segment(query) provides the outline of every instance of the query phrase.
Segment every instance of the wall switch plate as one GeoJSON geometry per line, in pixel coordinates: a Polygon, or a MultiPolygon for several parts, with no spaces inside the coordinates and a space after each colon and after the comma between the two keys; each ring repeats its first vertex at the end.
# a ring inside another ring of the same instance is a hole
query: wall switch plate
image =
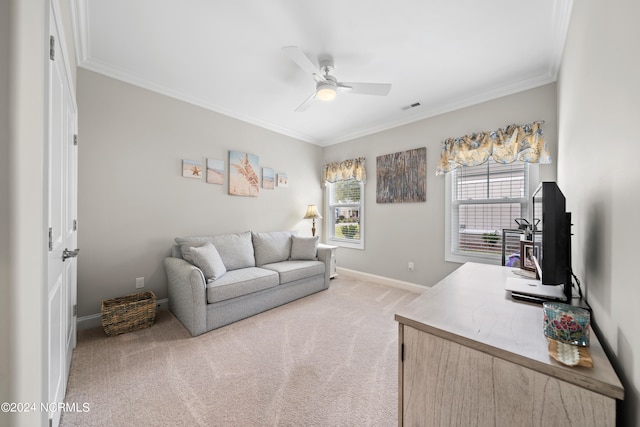
{"type": "Polygon", "coordinates": [[[144,288],[144,277],[139,277],[137,278],[136,279],[136,289],[144,288]]]}
{"type": "Polygon", "coordinates": [[[408,270],[410,271],[414,271],[414,263],[412,262],[408,262],[408,270]]]}

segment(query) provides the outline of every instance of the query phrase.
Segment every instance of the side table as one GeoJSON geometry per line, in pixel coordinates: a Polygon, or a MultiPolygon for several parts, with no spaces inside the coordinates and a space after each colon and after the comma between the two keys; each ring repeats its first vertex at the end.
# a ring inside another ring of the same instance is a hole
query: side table
{"type": "Polygon", "coordinates": [[[330,264],[330,278],[332,279],[336,277],[337,275],[337,269],[336,254],[338,247],[338,246],[329,245],[325,244],[318,244],[319,247],[327,248],[330,249],[331,253],[330,264]]]}

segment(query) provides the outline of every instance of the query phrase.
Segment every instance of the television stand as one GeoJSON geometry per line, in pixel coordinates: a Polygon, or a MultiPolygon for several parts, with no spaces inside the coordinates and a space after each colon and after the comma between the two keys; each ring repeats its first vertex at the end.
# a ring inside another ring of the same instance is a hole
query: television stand
{"type": "Polygon", "coordinates": [[[593,330],[590,334],[590,350],[594,368],[570,367],[561,364],[548,355],[548,343],[543,331],[543,309],[538,305],[515,302],[504,289],[504,282],[514,269],[493,265],[466,263],[394,315],[399,325],[399,425],[439,426],[444,425],[528,425],[612,427],[616,426],[616,402],[624,399],[624,389],[593,330]]]}

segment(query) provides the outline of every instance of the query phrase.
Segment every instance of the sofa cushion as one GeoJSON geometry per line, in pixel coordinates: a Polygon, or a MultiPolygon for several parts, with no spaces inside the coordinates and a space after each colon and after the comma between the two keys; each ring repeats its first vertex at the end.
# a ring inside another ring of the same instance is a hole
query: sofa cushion
{"type": "Polygon", "coordinates": [[[291,238],[292,234],[289,232],[261,232],[259,233],[252,233],[252,238],[255,255],[256,266],[260,267],[262,265],[286,260],[290,257],[291,251],[291,238]]]}
{"type": "Polygon", "coordinates": [[[255,267],[239,269],[228,271],[224,276],[214,281],[208,281],[206,286],[207,298],[207,303],[214,303],[252,293],[277,286],[279,282],[278,274],[274,271],[255,267]]]}
{"type": "Polygon", "coordinates": [[[317,248],[318,244],[319,236],[309,237],[302,237],[292,236],[291,254],[290,259],[293,260],[317,260],[317,248]]]}
{"type": "Polygon", "coordinates": [[[192,256],[194,265],[201,269],[204,275],[206,280],[215,280],[223,276],[226,272],[225,266],[215,246],[208,241],[205,245],[198,247],[192,247],[190,251],[192,256]]]}
{"type": "Polygon", "coordinates": [[[292,282],[296,280],[303,279],[319,275],[323,275],[325,271],[325,263],[317,261],[289,260],[291,261],[286,261],[264,265],[263,268],[275,271],[279,274],[281,284],[292,282]]]}
{"type": "Polygon", "coordinates": [[[190,247],[198,247],[210,242],[215,246],[218,251],[227,271],[255,266],[254,251],[251,236],[251,231],[235,234],[227,234],[214,236],[175,238],[176,243],[181,246],[182,256],[187,261],[193,263],[193,258],[190,251],[190,247]]]}

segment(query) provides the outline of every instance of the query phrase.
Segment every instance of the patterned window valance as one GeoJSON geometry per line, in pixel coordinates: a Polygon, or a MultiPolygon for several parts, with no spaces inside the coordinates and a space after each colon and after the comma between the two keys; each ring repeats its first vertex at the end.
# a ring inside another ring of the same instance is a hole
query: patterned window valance
{"type": "Polygon", "coordinates": [[[441,175],[462,166],[473,166],[485,163],[491,156],[498,163],[511,163],[517,160],[529,163],[537,163],[546,164],[551,163],[550,155],[547,149],[541,126],[544,122],[538,121],[529,124],[519,125],[514,124],[489,132],[474,133],[457,138],[449,138],[442,142],[441,158],[436,171],[436,175],[441,175]]]}
{"type": "Polygon", "coordinates": [[[333,162],[323,166],[322,184],[323,188],[327,182],[332,183],[345,180],[356,179],[357,181],[366,182],[365,159],[362,157],[359,158],[346,160],[341,162],[333,162]]]}

